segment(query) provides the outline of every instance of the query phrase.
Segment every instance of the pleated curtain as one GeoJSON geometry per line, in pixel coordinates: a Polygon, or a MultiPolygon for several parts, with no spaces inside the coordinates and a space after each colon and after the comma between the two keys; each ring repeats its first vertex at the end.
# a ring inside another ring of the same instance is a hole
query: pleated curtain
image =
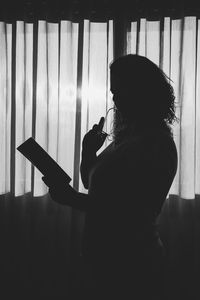
{"type": "MultiPolygon", "coordinates": [[[[31,166],[30,162],[21,155],[15,148],[31,136],[50,154],[73,179],[72,184],[79,190],[84,191],[81,181],[79,171],[81,142],[84,135],[101,117],[106,115],[106,111],[113,106],[111,93],[109,89],[110,83],[109,65],[113,59],[113,21],[98,23],[85,20],[82,24],[65,21],[57,23],[49,23],[45,21],[38,21],[37,25],[17,20],[16,25],[0,23],[0,60],[1,76],[0,80],[1,122],[1,135],[0,158],[1,162],[0,189],[1,194],[12,192],[17,196],[32,192],[34,196],[40,196],[47,193],[47,188],[41,180],[41,175],[39,171],[31,166]]],[[[195,17],[186,17],[174,20],[167,17],[160,21],[149,21],[143,18],[136,22],[131,22],[127,35],[127,53],[136,53],[147,57],[159,65],[171,79],[175,91],[176,101],[176,113],[180,121],[173,126],[175,140],[179,156],[178,172],[170,192],[186,199],[194,199],[196,194],[200,194],[200,158],[198,154],[200,150],[200,103],[199,99],[200,87],[199,80],[200,64],[199,60],[200,56],[199,20],[195,17]]],[[[112,116],[110,113],[107,125],[111,131],[112,116]]]]}
{"type": "MultiPolygon", "coordinates": [[[[32,136],[59,164],[72,178],[72,183],[79,191],[84,189],[80,180],[79,167],[80,160],[81,142],[84,135],[101,117],[106,115],[106,111],[113,105],[110,92],[109,65],[113,57],[113,26],[112,21],[104,23],[91,23],[86,19],[82,25],[68,21],[62,21],[58,24],[39,20],[38,25],[17,21],[13,29],[11,24],[0,23],[1,54],[1,86],[0,90],[1,96],[1,155],[0,194],[12,192],[16,197],[31,192],[36,196],[47,194],[47,188],[41,179],[42,174],[35,168],[31,167],[30,162],[15,149],[27,139],[32,136]]],[[[111,113],[108,119],[111,123],[111,113]]]]}

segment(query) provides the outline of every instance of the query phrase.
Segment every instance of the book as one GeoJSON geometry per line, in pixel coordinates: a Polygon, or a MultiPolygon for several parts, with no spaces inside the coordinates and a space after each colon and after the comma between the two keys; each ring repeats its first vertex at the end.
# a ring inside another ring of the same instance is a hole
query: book
{"type": "Polygon", "coordinates": [[[17,150],[27,158],[43,175],[49,178],[55,179],[57,181],[61,181],[65,183],[69,183],[71,180],[70,176],[65,172],[49,154],[31,137],[28,139],[23,143],[19,146],[18,145],[17,150]]]}

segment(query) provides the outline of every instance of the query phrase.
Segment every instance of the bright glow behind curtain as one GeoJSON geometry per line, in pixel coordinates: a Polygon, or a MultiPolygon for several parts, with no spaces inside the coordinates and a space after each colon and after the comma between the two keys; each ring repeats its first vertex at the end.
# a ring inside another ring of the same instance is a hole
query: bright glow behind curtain
{"type": "MultiPolygon", "coordinates": [[[[113,106],[110,90],[110,78],[109,65],[113,58],[113,22],[105,23],[92,23],[85,19],[84,26],[83,58],[83,73],[82,96],[82,110],[81,114],[82,118],[81,129],[81,141],[87,131],[91,129],[94,124],[99,122],[101,116],[105,116],[107,110],[113,106]]],[[[109,114],[105,125],[105,129],[109,134],[111,127],[113,114],[109,114]]],[[[80,182],[80,190],[85,191],[81,179],[80,182]]],[[[107,141],[100,151],[109,143],[107,141]]]]}
{"type": "MultiPolygon", "coordinates": [[[[75,141],[76,94],[77,72],[78,31],[78,24],[72,24],[71,22],[63,21],[61,23],[60,54],[59,51],[59,28],[58,24],[48,23],[44,21],[40,21],[38,31],[38,57],[37,80],[36,115],[36,141],[63,167],[73,180],[74,143],[75,141]]],[[[41,180],[41,175],[39,171],[35,169],[35,195],[42,195],[47,191],[46,187],[41,180]]]]}
{"type": "MultiPolygon", "coordinates": [[[[74,174],[75,154],[80,156],[81,146],[75,141],[76,131],[77,114],[80,114],[80,144],[84,135],[106,112],[113,105],[109,88],[109,64],[113,58],[113,22],[96,23],[85,20],[83,26],[82,64],[81,85],[77,87],[78,52],[79,46],[80,24],[62,20],[60,24],[43,21],[38,21],[37,46],[36,53],[34,57],[34,25],[20,21],[16,22],[16,40],[15,45],[11,24],[0,23],[0,64],[1,68],[0,85],[1,116],[0,133],[1,137],[0,154],[1,171],[0,178],[0,193],[3,194],[10,191],[10,177],[14,178],[15,195],[22,195],[34,189],[34,196],[44,195],[48,190],[41,180],[41,175],[36,169],[32,180],[31,164],[15,150],[15,177],[10,176],[10,167],[12,151],[11,150],[11,134],[15,139],[15,147],[32,135],[58,162],[69,174],[73,178],[80,175],[74,174]],[[15,120],[15,135],[11,129],[11,120],[15,120]],[[15,59],[11,56],[15,46],[15,59]],[[78,91],[82,97],[78,100],[78,91]],[[77,106],[77,101],[81,101],[81,105],[77,106]],[[74,151],[78,148],[78,154],[74,151]],[[14,63],[16,68],[12,69],[14,63]]],[[[177,114],[181,122],[174,125],[174,135],[179,157],[178,171],[172,187],[170,193],[188,199],[193,199],[196,194],[200,194],[200,158],[198,154],[200,149],[200,54],[199,20],[195,17],[188,17],[178,20],[173,20],[166,16],[163,21],[162,32],[160,21],[149,21],[143,18],[138,22],[131,22],[131,30],[128,34],[127,52],[145,55],[159,65],[173,81],[177,103],[177,114]]],[[[109,133],[112,117],[110,113],[107,128],[109,133]]],[[[84,190],[79,176],[79,190],[84,190]]]]}
{"type": "MultiPolygon", "coordinates": [[[[38,26],[37,72],[36,93],[35,139],[53,158],[57,160],[73,179],[73,171],[72,164],[73,160],[75,128],[74,124],[75,120],[76,86],[77,53],[78,45],[78,24],[72,24],[69,22],[61,22],[60,56],[59,57],[58,38],[59,33],[57,24],[46,23],[45,21],[39,21],[38,26]],[[65,67],[68,77],[63,70],[65,67]],[[66,44],[66,48],[63,44],[64,40],[66,44]],[[65,77],[65,84],[62,83],[65,77]],[[64,136],[63,129],[66,131],[64,136]]],[[[16,132],[16,147],[32,135],[32,118],[33,80],[32,76],[33,72],[33,66],[36,67],[36,61],[33,65],[33,25],[22,22],[17,22],[16,33],[16,132]]],[[[15,195],[17,196],[31,191],[31,165],[21,154],[16,151],[15,170],[15,195]]],[[[34,195],[37,196],[47,193],[47,189],[41,180],[41,173],[35,168],[34,185],[34,195]]]]}
{"type": "MultiPolygon", "coordinates": [[[[16,75],[15,92],[16,114],[16,120],[15,124],[16,128],[16,145],[20,144],[32,135],[32,92],[33,94],[32,85],[32,70],[33,37],[33,24],[25,24],[21,21],[18,21],[16,25],[16,75]]],[[[31,190],[31,166],[29,162],[21,155],[16,150],[15,179],[15,189],[16,195],[25,193],[31,190]]]]}
{"type": "Polygon", "coordinates": [[[174,125],[174,136],[177,147],[179,160],[178,169],[174,182],[170,190],[170,194],[174,194],[186,199],[194,199],[196,194],[200,194],[200,160],[199,156],[200,150],[200,83],[199,79],[200,65],[199,61],[200,53],[199,31],[200,29],[198,20],[198,30],[196,33],[196,17],[186,17],[180,20],[172,20],[167,17],[164,20],[164,27],[162,31],[160,21],[149,21],[144,18],[140,20],[140,24],[136,22],[131,22],[131,32],[128,32],[127,43],[128,41],[127,49],[128,53],[135,53],[146,56],[160,66],[164,71],[173,81],[173,85],[175,92],[177,108],[177,115],[180,119],[179,123],[174,125]],[[136,29],[139,24],[140,31],[136,29]]]}
{"type": "MultiPolygon", "coordinates": [[[[14,195],[19,196],[32,191],[35,197],[43,195],[49,191],[41,179],[42,175],[36,168],[32,173],[31,164],[16,150],[17,146],[32,136],[61,166],[70,176],[72,180],[78,177],[79,189],[84,190],[79,173],[74,175],[74,161],[80,161],[81,142],[84,135],[91,128],[93,124],[98,122],[101,116],[105,116],[108,109],[113,106],[110,91],[109,64],[113,58],[113,22],[96,23],[85,20],[83,26],[83,46],[79,44],[80,24],[67,21],[62,21],[58,23],[49,23],[45,21],[39,21],[37,25],[37,35],[34,39],[34,24],[26,23],[22,21],[16,21],[16,32],[13,33],[12,26],[0,22],[0,55],[1,75],[0,79],[1,123],[0,132],[1,136],[0,155],[1,163],[0,186],[0,194],[10,192],[10,182],[13,181],[14,195]],[[76,137],[77,133],[76,128],[77,114],[81,125],[81,138],[77,145],[76,137]],[[83,49],[79,63],[82,64],[82,74],[78,74],[78,55],[79,48],[83,49]],[[14,155],[13,163],[15,172],[10,174],[11,155],[14,155]],[[11,152],[11,139],[14,139],[14,148],[11,152]],[[11,126],[11,118],[15,126],[11,126]],[[81,84],[77,85],[78,79],[81,84]],[[80,100],[78,94],[82,95],[80,100]],[[77,104],[77,100],[82,102],[77,104]]],[[[110,113],[104,129],[109,131],[112,120],[112,113],[110,113]]]]}

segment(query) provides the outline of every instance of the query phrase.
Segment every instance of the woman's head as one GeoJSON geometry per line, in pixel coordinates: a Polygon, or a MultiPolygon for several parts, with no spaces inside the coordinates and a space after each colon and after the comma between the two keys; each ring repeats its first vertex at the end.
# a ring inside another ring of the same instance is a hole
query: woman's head
{"type": "Polygon", "coordinates": [[[175,113],[175,98],[173,89],[169,82],[170,80],[158,66],[145,57],[137,55],[130,54],[118,58],[110,64],[111,78],[111,91],[113,94],[113,101],[125,120],[129,123],[156,121],[164,121],[168,124],[172,124],[176,118],[175,113]]]}

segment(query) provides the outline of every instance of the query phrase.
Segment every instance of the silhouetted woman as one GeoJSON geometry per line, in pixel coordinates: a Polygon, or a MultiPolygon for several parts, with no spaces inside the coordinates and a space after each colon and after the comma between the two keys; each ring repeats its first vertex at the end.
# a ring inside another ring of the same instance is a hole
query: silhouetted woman
{"type": "Polygon", "coordinates": [[[50,183],[45,177],[44,181],[50,186],[50,195],[55,201],[86,211],[86,217],[82,255],[86,265],[91,266],[93,279],[97,289],[104,296],[108,295],[115,296],[119,295],[137,297],[132,299],[163,299],[163,271],[165,259],[164,248],[159,236],[157,228],[157,220],[174,178],[177,168],[177,153],[170,125],[176,120],[173,88],[170,84],[169,78],[151,61],[144,57],[136,55],[128,55],[117,58],[110,66],[111,76],[111,90],[116,111],[114,134],[114,141],[97,156],[96,153],[104,143],[106,135],[101,132],[103,124],[103,118],[85,135],[82,145],[81,178],[89,194],[78,193],[68,185],[64,187],[50,183]]]}

